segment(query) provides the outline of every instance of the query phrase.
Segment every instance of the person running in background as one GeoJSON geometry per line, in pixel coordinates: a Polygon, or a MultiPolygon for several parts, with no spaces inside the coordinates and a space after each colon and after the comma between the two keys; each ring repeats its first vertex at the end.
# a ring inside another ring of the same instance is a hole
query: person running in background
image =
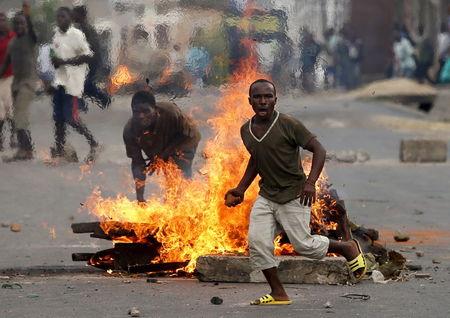
{"type": "Polygon", "coordinates": [[[328,28],[324,33],[324,48],[323,52],[325,55],[325,61],[326,63],[325,68],[324,81],[326,90],[327,89],[336,87],[336,74],[335,55],[336,55],[335,51],[335,47],[333,47],[333,39],[335,39],[335,30],[332,28],[328,28]]]}
{"type": "Polygon", "coordinates": [[[96,83],[98,81],[99,73],[102,67],[103,61],[101,52],[101,48],[98,35],[96,31],[88,21],[87,9],[85,5],[74,7],[72,11],[73,23],[74,21],[76,27],[84,33],[87,41],[93,53],[93,57],[89,60],[89,71],[84,86],[84,95],[91,98],[94,101],[103,109],[108,107],[111,102],[111,98],[107,92],[99,88],[96,83]]]}
{"type": "Polygon", "coordinates": [[[437,54],[439,62],[439,69],[437,73],[437,78],[439,81],[439,77],[446,62],[450,55],[450,35],[449,28],[447,24],[448,23],[442,22],[441,25],[440,32],[438,36],[437,45],[437,54]]]}
{"type": "Polygon", "coordinates": [[[435,82],[433,81],[428,74],[428,70],[432,67],[434,61],[435,53],[433,44],[429,36],[425,33],[425,29],[423,25],[419,25],[418,30],[418,38],[416,42],[416,55],[415,53],[416,63],[415,78],[422,84],[426,78],[431,83],[435,82]]]}
{"type": "Polygon", "coordinates": [[[33,145],[30,131],[29,112],[30,105],[35,95],[35,90],[37,81],[36,66],[36,54],[37,38],[32,25],[30,14],[31,9],[28,3],[24,1],[23,6],[23,10],[15,15],[13,19],[13,29],[17,36],[12,39],[8,46],[8,50],[3,64],[0,68],[0,78],[4,75],[11,64],[14,76],[11,88],[13,100],[13,115],[15,126],[17,130],[18,148],[16,152],[10,157],[4,157],[3,162],[9,162],[27,160],[33,159],[33,145]]]}
{"type": "Polygon", "coordinates": [[[53,90],[53,117],[55,124],[55,147],[51,149],[52,158],[61,158],[66,157],[64,148],[66,141],[66,124],[72,126],[74,130],[86,138],[90,146],[90,151],[85,160],[87,162],[93,162],[96,158],[99,148],[99,144],[94,138],[92,134],[82,121],[79,115],[79,111],[85,109],[85,104],[82,98],[84,89],[85,80],[88,70],[88,65],[93,55],[85,36],[80,30],[73,27],[71,17],[71,10],[66,7],[60,7],[57,11],[57,28],[52,42],[51,55],[52,62],[56,70],[54,79],[52,84],[53,90]]]}
{"type": "MultiPolygon", "coordinates": [[[[11,89],[13,78],[12,65],[10,64],[3,75],[0,79],[0,151],[4,151],[4,141],[3,128],[7,122],[10,126],[10,147],[14,149],[17,145],[15,127],[12,115],[12,98],[11,89]]],[[[7,52],[8,45],[15,35],[15,33],[9,28],[7,16],[4,12],[0,12],[0,66],[4,63],[7,52]]]]}
{"type": "Polygon", "coordinates": [[[315,89],[315,64],[316,66],[318,56],[321,51],[321,47],[316,41],[313,34],[305,27],[301,36],[300,48],[301,52],[300,59],[302,74],[302,86],[305,91],[311,94],[315,89]]]}
{"type": "Polygon", "coordinates": [[[416,64],[414,58],[414,49],[410,41],[398,31],[395,31],[393,49],[395,58],[394,59],[394,72],[395,76],[411,78],[414,74],[416,68],[416,64]]]}

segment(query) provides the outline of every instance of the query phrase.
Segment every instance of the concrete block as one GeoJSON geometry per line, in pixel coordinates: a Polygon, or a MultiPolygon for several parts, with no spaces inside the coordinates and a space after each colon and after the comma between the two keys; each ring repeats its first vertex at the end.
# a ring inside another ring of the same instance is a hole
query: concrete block
{"type": "Polygon", "coordinates": [[[402,140],[400,146],[400,162],[445,162],[447,159],[447,142],[442,140],[402,140]]]}
{"type": "MultiPolygon", "coordinates": [[[[327,257],[322,260],[313,260],[299,256],[283,256],[278,258],[280,264],[278,269],[280,278],[283,283],[308,284],[344,284],[351,281],[351,277],[345,259],[341,257],[327,257]]],[[[249,283],[266,282],[261,271],[252,271],[248,256],[211,255],[198,257],[196,269],[200,281],[211,282],[236,282],[249,283]]]]}

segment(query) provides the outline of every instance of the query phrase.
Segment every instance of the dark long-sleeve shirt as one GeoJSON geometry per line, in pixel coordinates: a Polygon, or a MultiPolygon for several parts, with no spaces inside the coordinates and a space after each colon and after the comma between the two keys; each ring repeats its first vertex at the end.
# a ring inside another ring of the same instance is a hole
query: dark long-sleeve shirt
{"type": "Polygon", "coordinates": [[[200,133],[194,122],[190,118],[183,114],[176,104],[168,102],[158,102],[155,106],[158,116],[155,128],[151,131],[141,130],[134,124],[131,118],[124,127],[123,135],[127,156],[132,159],[132,166],[133,178],[141,180],[145,180],[145,175],[144,170],[146,165],[146,161],[143,156],[143,152],[147,155],[148,161],[153,162],[156,157],[167,161],[170,157],[177,156],[177,152],[183,153],[195,151],[200,140],[200,133]]]}
{"type": "Polygon", "coordinates": [[[87,41],[93,54],[92,58],[89,62],[89,68],[90,72],[95,73],[101,65],[102,61],[102,56],[100,46],[99,36],[93,26],[87,23],[77,24],[75,26],[84,33],[87,41]]]}

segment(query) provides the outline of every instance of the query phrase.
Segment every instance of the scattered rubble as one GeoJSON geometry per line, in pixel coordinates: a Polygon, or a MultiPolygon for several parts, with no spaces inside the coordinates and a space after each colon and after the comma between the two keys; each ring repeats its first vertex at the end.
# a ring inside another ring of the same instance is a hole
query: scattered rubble
{"type": "Polygon", "coordinates": [[[335,160],[339,162],[349,163],[353,163],[357,161],[357,156],[355,151],[351,150],[349,151],[343,151],[336,153],[335,160]]]}
{"type": "Polygon", "coordinates": [[[415,271],[421,271],[423,269],[422,266],[423,265],[417,264],[407,264],[406,267],[408,270],[415,271]]]}
{"type": "Polygon", "coordinates": [[[431,274],[427,273],[415,273],[415,278],[432,278],[431,274]]]}
{"type": "Polygon", "coordinates": [[[1,285],[1,288],[6,289],[23,289],[22,285],[18,283],[5,283],[1,285]]]}
{"type": "Polygon", "coordinates": [[[155,278],[147,278],[147,283],[158,283],[158,280],[155,278]]]}
{"type": "Polygon", "coordinates": [[[137,307],[133,307],[129,310],[128,315],[130,315],[132,317],[140,317],[140,312],[138,308],[137,307]]]}
{"type": "Polygon", "coordinates": [[[388,261],[379,266],[379,271],[383,274],[385,278],[390,278],[399,276],[400,273],[405,267],[406,260],[404,256],[399,253],[395,251],[389,251],[388,254],[388,261]]]}
{"type": "Polygon", "coordinates": [[[223,299],[219,297],[215,296],[211,298],[210,302],[215,305],[221,305],[223,303],[223,299]]]}
{"type": "Polygon", "coordinates": [[[370,160],[370,156],[369,153],[365,152],[366,151],[359,150],[356,154],[357,158],[357,162],[358,162],[362,163],[370,160]]]}
{"type": "Polygon", "coordinates": [[[368,152],[361,150],[356,151],[352,150],[347,150],[343,151],[335,152],[332,151],[327,153],[326,158],[328,160],[345,163],[356,163],[354,162],[362,163],[370,160],[370,156],[368,152]]]}
{"type": "Polygon", "coordinates": [[[381,272],[377,270],[373,270],[371,276],[374,283],[378,283],[385,284],[391,280],[386,280],[382,272],[381,272]]]}
{"type": "Polygon", "coordinates": [[[394,240],[397,242],[404,242],[409,241],[410,237],[407,233],[401,232],[396,232],[394,235],[394,240]]]}
{"type": "Polygon", "coordinates": [[[371,298],[370,295],[364,294],[350,293],[348,293],[341,296],[341,297],[350,299],[355,300],[363,300],[365,301],[370,299],[371,298]]]}
{"type": "Polygon", "coordinates": [[[424,252],[420,251],[416,251],[416,256],[419,257],[423,257],[424,256],[424,252]]]}
{"type": "Polygon", "coordinates": [[[333,308],[333,306],[330,301],[328,301],[324,304],[324,308],[333,308]]]}
{"type": "Polygon", "coordinates": [[[436,259],[433,259],[432,262],[434,264],[441,264],[441,261],[436,259]]]}
{"type": "Polygon", "coordinates": [[[21,230],[21,225],[17,223],[12,223],[10,226],[10,230],[13,232],[20,232],[21,230]]]}

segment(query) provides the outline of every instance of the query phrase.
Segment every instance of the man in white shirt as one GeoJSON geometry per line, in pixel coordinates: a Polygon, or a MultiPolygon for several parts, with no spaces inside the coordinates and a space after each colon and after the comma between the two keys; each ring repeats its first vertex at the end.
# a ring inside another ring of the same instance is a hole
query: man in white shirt
{"type": "Polygon", "coordinates": [[[80,134],[86,138],[90,146],[90,152],[86,159],[87,163],[95,160],[99,145],[89,130],[81,120],[79,116],[79,110],[85,110],[85,103],[82,98],[86,76],[88,72],[88,63],[93,55],[85,36],[81,31],[72,26],[71,15],[71,10],[66,7],[60,7],[57,11],[57,28],[54,35],[50,52],[52,62],[56,70],[52,85],[54,89],[53,104],[53,118],[55,122],[55,146],[52,150],[52,157],[56,158],[65,156],[64,150],[66,134],[66,124],[70,125],[80,134]]]}

